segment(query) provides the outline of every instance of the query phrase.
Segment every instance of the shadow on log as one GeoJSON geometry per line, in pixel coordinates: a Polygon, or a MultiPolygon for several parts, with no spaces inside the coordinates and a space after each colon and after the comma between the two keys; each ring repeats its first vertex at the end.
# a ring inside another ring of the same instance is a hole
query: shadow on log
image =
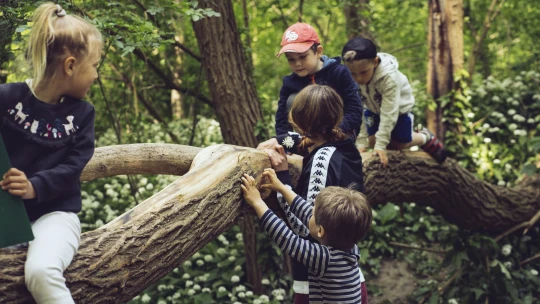
{"type": "MultiPolygon", "coordinates": [[[[239,180],[244,171],[259,177],[263,169],[269,167],[270,163],[265,153],[253,149],[227,145],[217,145],[203,149],[185,146],[162,144],[136,144],[98,148],[92,160],[85,169],[81,179],[88,180],[122,174],[169,174],[184,175],[155,195],[99,229],[83,234],[80,249],[65,274],[76,303],[120,303],[127,302],[175,268],[209,242],[232,226],[248,209],[247,205],[242,203],[239,180]]],[[[384,170],[378,160],[372,159],[370,154],[364,153],[364,172],[367,194],[372,204],[391,202],[413,202],[432,207],[462,228],[490,233],[501,232],[519,223],[526,221],[540,209],[540,190],[538,177],[532,178],[513,188],[498,187],[482,182],[450,160],[441,165],[434,162],[427,154],[420,152],[389,152],[389,167],[384,170]]],[[[0,303],[34,303],[24,284],[23,271],[26,249],[0,249],[0,303]]],[[[289,157],[291,174],[296,178],[301,169],[301,157],[289,157]]]]}

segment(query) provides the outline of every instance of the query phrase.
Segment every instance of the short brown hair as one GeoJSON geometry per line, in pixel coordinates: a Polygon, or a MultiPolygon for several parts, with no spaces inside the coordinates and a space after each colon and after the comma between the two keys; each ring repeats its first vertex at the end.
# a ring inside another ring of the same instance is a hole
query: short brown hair
{"type": "Polygon", "coordinates": [[[339,126],[343,118],[343,101],[337,92],[329,86],[314,84],[306,87],[300,91],[294,100],[289,115],[289,121],[294,128],[302,132],[309,142],[310,137],[320,136],[328,141],[333,142],[343,140],[347,137],[342,131],[339,126]]]}
{"type": "Polygon", "coordinates": [[[315,216],[316,224],[323,227],[328,237],[328,245],[344,251],[349,251],[354,245],[365,237],[371,226],[372,220],[372,214],[371,209],[366,197],[361,193],[351,188],[353,187],[346,188],[331,186],[322,190],[318,195],[315,201],[315,216]]]}

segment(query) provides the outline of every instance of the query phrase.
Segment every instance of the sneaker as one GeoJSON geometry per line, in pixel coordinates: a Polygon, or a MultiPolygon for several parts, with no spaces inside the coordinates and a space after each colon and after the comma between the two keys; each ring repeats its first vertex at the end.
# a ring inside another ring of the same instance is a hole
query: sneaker
{"type": "Polygon", "coordinates": [[[418,132],[427,135],[427,142],[423,145],[421,147],[424,151],[431,155],[438,163],[444,162],[447,156],[447,152],[444,148],[444,146],[441,141],[438,140],[437,137],[426,128],[424,128],[418,132]]]}

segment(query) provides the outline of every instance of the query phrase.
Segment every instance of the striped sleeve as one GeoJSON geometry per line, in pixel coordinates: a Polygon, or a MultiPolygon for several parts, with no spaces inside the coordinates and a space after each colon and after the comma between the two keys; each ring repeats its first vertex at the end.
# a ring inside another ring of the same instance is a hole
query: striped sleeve
{"type": "Polygon", "coordinates": [[[312,215],[313,210],[313,206],[301,197],[297,195],[291,204],[290,209],[294,215],[295,215],[301,220],[303,224],[307,226],[309,225],[309,221],[312,215]]]}
{"type": "Polygon", "coordinates": [[[267,210],[261,218],[260,223],[263,228],[283,251],[290,255],[294,259],[308,267],[313,276],[320,277],[324,274],[328,265],[330,258],[330,253],[327,247],[309,241],[301,238],[288,228],[283,221],[276,216],[271,210],[267,210]]]}
{"type": "MultiPolygon", "coordinates": [[[[294,233],[302,237],[307,237],[309,234],[309,230],[307,227],[307,223],[304,225],[300,219],[292,212],[290,207],[284,198],[282,194],[278,192],[277,197],[279,203],[285,214],[286,219],[294,233]]],[[[290,188],[287,184],[286,186],[290,188]]]]}

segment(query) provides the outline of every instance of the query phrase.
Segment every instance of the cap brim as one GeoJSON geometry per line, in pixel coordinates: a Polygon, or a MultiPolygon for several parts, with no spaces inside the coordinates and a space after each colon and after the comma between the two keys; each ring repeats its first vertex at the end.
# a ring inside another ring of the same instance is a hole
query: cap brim
{"type": "Polygon", "coordinates": [[[278,54],[275,56],[277,57],[286,52],[303,53],[307,51],[315,42],[311,41],[310,42],[294,43],[290,43],[282,47],[278,54]]]}

